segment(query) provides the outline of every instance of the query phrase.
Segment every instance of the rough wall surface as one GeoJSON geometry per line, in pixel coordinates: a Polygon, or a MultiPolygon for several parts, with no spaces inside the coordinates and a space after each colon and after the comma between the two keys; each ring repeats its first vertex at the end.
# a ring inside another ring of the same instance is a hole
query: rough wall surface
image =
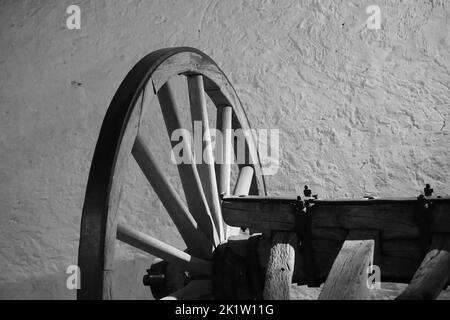
{"type": "MultiPolygon", "coordinates": [[[[403,196],[416,196],[427,182],[441,195],[450,195],[450,2],[435,0],[385,1],[270,0],[150,1],[114,0],[77,1],[82,13],[81,30],[67,30],[66,25],[66,9],[73,1],[32,1],[0,0],[0,298],[73,298],[75,293],[66,288],[66,266],[76,263],[81,212],[90,163],[102,121],[113,94],[128,71],[144,55],[159,48],[177,46],[193,46],[210,55],[228,75],[242,100],[253,128],[280,128],[280,171],[267,179],[270,194],[295,194],[306,183],[322,197],[403,196]],[[365,25],[367,5],[380,5],[382,17],[382,30],[368,30],[365,25]]],[[[173,244],[182,246],[175,230],[141,175],[133,172],[126,181],[125,192],[128,196],[121,206],[126,220],[173,244]],[[147,189],[143,195],[135,195],[131,189],[137,185],[147,189]]],[[[141,278],[152,259],[122,246],[118,248],[117,297],[140,298],[151,296],[140,285],[141,278]]],[[[156,144],[167,144],[167,138],[154,140],[156,144]]]]}

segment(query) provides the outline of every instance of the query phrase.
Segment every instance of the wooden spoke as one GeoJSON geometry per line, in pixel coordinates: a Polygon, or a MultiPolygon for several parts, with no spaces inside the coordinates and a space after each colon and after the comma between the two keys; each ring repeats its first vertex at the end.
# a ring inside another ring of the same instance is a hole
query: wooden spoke
{"type": "Polygon", "coordinates": [[[188,285],[174,293],[160,300],[197,300],[207,295],[211,294],[212,290],[211,280],[192,280],[188,285]]]}
{"type": "Polygon", "coordinates": [[[233,151],[232,146],[232,115],[233,109],[229,106],[224,107],[217,107],[217,128],[222,134],[222,144],[216,146],[216,150],[217,158],[219,163],[216,170],[218,185],[219,192],[221,196],[226,196],[230,195],[231,166],[232,154],[233,151]]]}
{"type": "Polygon", "coordinates": [[[202,75],[187,76],[192,121],[194,130],[194,136],[202,135],[202,143],[197,146],[195,142],[194,153],[197,165],[197,169],[203,186],[203,190],[207,199],[214,223],[221,240],[224,240],[223,223],[215,173],[213,152],[212,151],[211,139],[204,87],[202,75]]]}
{"type": "Polygon", "coordinates": [[[272,241],[272,245],[270,251],[270,255],[267,267],[264,290],[263,291],[263,300],[290,300],[290,289],[292,282],[292,278],[294,270],[295,256],[295,250],[297,245],[296,236],[294,233],[282,232],[275,232],[272,241]]]}
{"type": "MultiPolygon", "coordinates": [[[[346,237],[346,240],[374,240],[374,245],[373,264],[379,266],[381,263],[381,239],[379,230],[363,229],[354,229],[349,231],[346,237]]],[[[386,247],[388,247],[388,242],[385,242],[383,248],[386,252],[386,247]]],[[[401,241],[397,240],[393,240],[392,243],[397,244],[401,241]]]]}
{"type": "Polygon", "coordinates": [[[407,300],[411,299],[416,300],[423,300],[436,299],[437,297],[446,286],[450,278],[450,236],[445,234],[441,235],[437,234],[433,236],[432,245],[429,252],[428,252],[409,285],[397,298],[399,300],[407,300]]]}
{"type": "MultiPolygon", "coordinates": [[[[248,196],[249,194],[252,182],[254,171],[253,167],[249,166],[241,168],[234,192],[234,196],[238,196],[239,197],[244,196],[248,196]]],[[[225,224],[226,237],[235,236],[240,234],[240,227],[233,227],[225,224]]]]}
{"type": "MultiPolygon", "coordinates": [[[[158,96],[162,112],[170,139],[177,129],[183,142],[183,159],[182,163],[178,164],[178,170],[181,179],[189,210],[192,215],[197,222],[199,227],[215,246],[221,241],[216,230],[210,212],[193,156],[191,145],[191,137],[187,133],[186,129],[182,127],[179,116],[175,98],[169,80],[158,92],[158,96]]],[[[173,149],[177,146],[178,142],[171,141],[173,149]]]]}
{"type": "Polygon", "coordinates": [[[234,192],[234,196],[248,196],[249,194],[252,181],[253,177],[254,171],[253,167],[249,166],[248,166],[241,168],[239,175],[234,192]]]}
{"type": "Polygon", "coordinates": [[[373,260],[374,244],[374,240],[347,240],[344,243],[337,257],[334,262],[330,272],[319,296],[319,300],[363,300],[368,299],[369,295],[368,276],[368,269],[373,260]]]}
{"type": "MultiPolygon", "coordinates": [[[[133,142],[138,132],[143,97],[143,93],[141,93],[128,119],[126,130],[121,134],[118,129],[112,132],[108,130],[114,126],[115,117],[109,116],[105,117],[95,151],[88,182],[81,224],[78,264],[83,271],[81,281],[81,288],[77,293],[78,299],[112,299],[114,251],[115,247],[116,221],[120,198],[121,188],[133,142]],[[123,141],[118,151],[110,147],[119,141],[123,141]]],[[[119,99],[115,95],[112,105],[119,99]]],[[[124,112],[117,108],[117,113],[124,112]]]]}
{"type": "Polygon", "coordinates": [[[194,257],[161,241],[123,225],[119,224],[117,228],[117,239],[141,250],[165,260],[181,266],[196,275],[202,275],[209,276],[211,273],[211,262],[194,257]]]}
{"type": "Polygon", "coordinates": [[[151,152],[144,143],[141,137],[138,135],[133,147],[132,153],[136,161],[170,216],[175,225],[179,231],[189,250],[194,255],[202,258],[209,259],[212,255],[212,245],[210,245],[206,237],[201,230],[198,230],[196,221],[193,219],[186,206],[161,170],[151,152]]]}

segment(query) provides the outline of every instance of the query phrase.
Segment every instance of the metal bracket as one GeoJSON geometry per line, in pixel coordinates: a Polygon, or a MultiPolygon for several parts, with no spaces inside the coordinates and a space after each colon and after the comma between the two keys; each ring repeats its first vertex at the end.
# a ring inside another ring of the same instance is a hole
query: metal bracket
{"type": "Polygon", "coordinates": [[[420,237],[424,253],[428,251],[429,247],[431,244],[432,233],[431,232],[431,221],[433,206],[433,201],[426,198],[432,196],[433,191],[428,183],[426,186],[424,189],[424,194],[419,195],[417,199],[418,201],[417,217],[417,221],[419,226],[420,237]]]}
{"type": "Polygon", "coordinates": [[[165,297],[189,283],[191,279],[191,277],[187,271],[179,272],[174,270],[172,264],[172,267],[168,261],[161,260],[153,263],[149,269],[147,269],[147,274],[143,278],[143,282],[144,286],[149,286],[151,290],[152,294],[155,299],[160,299],[165,297]],[[175,278],[178,279],[174,282],[175,278]],[[178,275],[175,277],[175,273],[178,275]]]}
{"type": "Polygon", "coordinates": [[[294,205],[295,223],[295,227],[303,258],[306,277],[306,282],[309,287],[317,287],[317,282],[314,271],[314,256],[312,244],[311,215],[308,212],[307,208],[311,206],[315,200],[311,199],[304,201],[299,195],[295,204],[294,205]]]}

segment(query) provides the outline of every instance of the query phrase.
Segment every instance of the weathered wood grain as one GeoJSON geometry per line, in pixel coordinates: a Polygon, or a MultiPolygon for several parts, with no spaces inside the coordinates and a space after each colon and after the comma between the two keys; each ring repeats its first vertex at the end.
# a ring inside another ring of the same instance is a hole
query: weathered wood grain
{"type": "Polygon", "coordinates": [[[263,202],[231,201],[224,199],[222,203],[222,210],[224,219],[227,224],[233,226],[238,226],[247,227],[258,231],[262,230],[289,231],[294,231],[294,222],[293,208],[288,204],[284,204],[269,202],[263,202]]]}
{"type": "Polygon", "coordinates": [[[292,278],[294,270],[295,257],[296,247],[298,246],[295,234],[286,232],[275,232],[272,239],[272,244],[266,273],[264,290],[263,291],[263,300],[290,300],[290,289],[292,282],[292,278]]]}
{"type": "Polygon", "coordinates": [[[369,290],[367,281],[368,277],[368,268],[373,259],[374,240],[346,240],[343,245],[335,261],[319,296],[319,300],[366,300],[369,296],[369,290]]]}
{"type": "MultiPolygon", "coordinates": [[[[253,178],[254,172],[254,168],[251,166],[246,166],[241,168],[239,174],[233,194],[236,196],[248,196],[253,178]]],[[[226,225],[226,237],[235,236],[240,234],[241,228],[239,227],[233,227],[226,225]]]]}
{"type": "Polygon", "coordinates": [[[348,230],[341,228],[340,228],[339,228],[317,227],[319,228],[312,228],[312,238],[317,239],[323,239],[330,240],[339,241],[343,242],[346,238],[348,233],[348,230]]]}
{"type": "Polygon", "coordinates": [[[348,232],[348,234],[346,240],[372,240],[374,241],[374,245],[373,264],[375,265],[379,265],[381,261],[381,245],[380,234],[379,230],[367,229],[369,230],[357,229],[353,229],[348,232]]]}
{"type": "Polygon", "coordinates": [[[383,254],[389,256],[395,257],[412,259],[417,260],[422,259],[425,253],[422,244],[420,240],[415,240],[405,239],[407,240],[399,239],[393,240],[386,240],[382,242],[382,246],[383,254]]]}
{"type": "MultiPolygon", "coordinates": [[[[313,235],[319,233],[315,229],[322,230],[327,228],[346,229],[378,229],[382,240],[397,239],[417,239],[420,233],[417,217],[418,201],[413,199],[388,200],[378,199],[376,200],[356,200],[328,201],[320,200],[314,201],[314,205],[308,210],[312,218],[312,229],[313,235]]],[[[222,206],[224,220],[230,225],[239,225],[259,230],[294,231],[295,222],[292,205],[295,204],[295,199],[282,198],[278,199],[265,197],[250,197],[246,199],[232,198],[224,198],[222,206]]],[[[431,232],[450,232],[450,223],[445,222],[447,218],[443,213],[448,207],[447,200],[435,200],[431,214],[432,218],[431,232]],[[436,221],[440,221],[439,225],[436,221]]]]}
{"type": "Polygon", "coordinates": [[[315,275],[318,280],[325,280],[328,275],[335,260],[339,253],[344,241],[339,241],[323,239],[312,239],[312,244],[314,255],[314,269],[315,275]]]}

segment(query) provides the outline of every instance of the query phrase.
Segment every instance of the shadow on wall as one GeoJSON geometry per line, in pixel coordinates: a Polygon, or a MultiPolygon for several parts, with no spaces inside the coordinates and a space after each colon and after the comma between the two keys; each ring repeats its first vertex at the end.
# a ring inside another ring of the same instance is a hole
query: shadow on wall
{"type": "MultiPolygon", "coordinates": [[[[31,277],[20,281],[0,283],[0,300],[31,300],[35,299],[40,300],[71,300],[76,298],[76,294],[75,290],[69,290],[66,286],[66,282],[68,275],[65,270],[55,274],[36,278],[31,277]]],[[[116,275],[114,286],[115,299],[124,299],[153,300],[150,288],[143,286],[142,279],[148,269],[151,265],[153,258],[136,257],[134,260],[124,260],[116,261],[115,265],[116,275]]]]}

